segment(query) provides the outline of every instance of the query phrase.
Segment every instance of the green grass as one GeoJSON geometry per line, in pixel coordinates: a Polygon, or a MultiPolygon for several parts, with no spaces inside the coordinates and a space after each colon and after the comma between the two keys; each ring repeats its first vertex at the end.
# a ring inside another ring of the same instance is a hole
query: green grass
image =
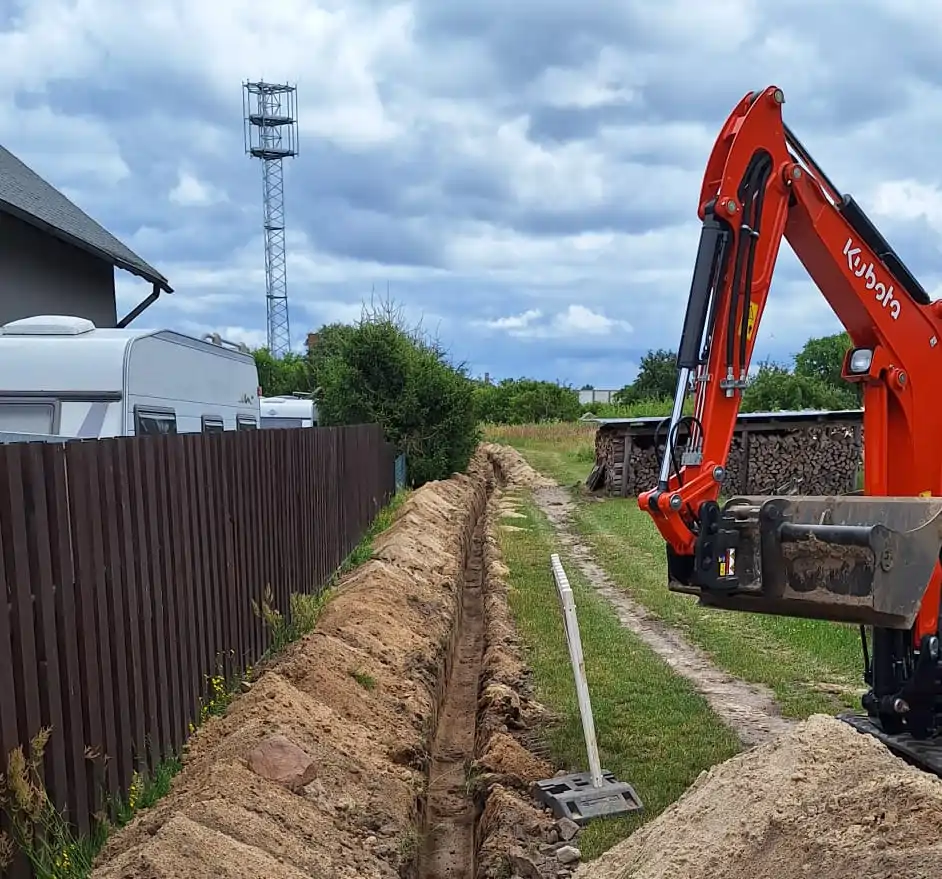
{"type": "Polygon", "coordinates": [[[595,459],[594,437],[597,426],[590,422],[562,422],[536,425],[492,425],[485,428],[485,440],[513,446],[525,454],[532,466],[563,485],[570,486],[582,484],[592,469],[595,459]]]}
{"type": "Polygon", "coordinates": [[[489,439],[515,446],[535,468],[574,490],[576,529],[594,551],[597,560],[616,583],[662,619],[685,632],[721,668],[745,680],[771,686],[786,716],[803,717],[815,712],[833,713],[846,708],[859,708],[859,694],[863,688],[861,651],[858,628],[825,622],[704,609],[692,598],[667,591],[664,543],[649,516],[638,508],[636,498],[608,498],[601,502],[588,500],[580,489],[593,464],[594,433],[592,427],[565,430],[545,425],[517,428],[491,428],[489,439]]]}
{"type": "MultiPolygon", "coordinates": [[[[650,820],[681,795],[701,771],[737,753],[739,741],[688,682],[678,676],[640,640],[622,626],[610,606],[590,588],[566,554],[559,553],[573,586],[602,764],[619,779],[634,784],[646,808],[642,818],[624,818],[593,822],[582,833],[579,844],[585,859],[594,858],[628,835],[644,820],[650,820]]],[[[526,495],[520,495],[520,510],[526,518],[506,520],[518,530],[502,530],[500,539],[504,560],[510,571],[509,605],[526,648],[526,659],[533,672],[538,699],[563,718],[548,734],[548,743],[560,764],[574,771],[587,770],[587,758],[564,629],[549,560],[551,552],[559,552],[551,525],[526,495]]]]}
{"type": "Polygon", "coordinates": [[[832,713],[845,707],[859,707],[857,691],[862,687],[862,660],[858,628],[834,623],[709,609],[698,606],[695,598],[667,591],[664,543],[649,516],[638,508],[636,499],[611,498],[603,502],[577,503],[575,526],[592,548],[597,560],[616,583],[663,620],[685,632],[693,642],[702,647],[721,668],[746,680],[771,686],[786,716],[803,717],[815,712],[832,713]],[[831,692],[835,686],[845,691],[831,692]]]}
{"type": "Polygon", "coordinates": [[[355,669],[351,669],[349,672],[350,676],[361,686],[365,689],[370,690],[375,689],[376,683],[375,678],[368,673],[355,669]]]}

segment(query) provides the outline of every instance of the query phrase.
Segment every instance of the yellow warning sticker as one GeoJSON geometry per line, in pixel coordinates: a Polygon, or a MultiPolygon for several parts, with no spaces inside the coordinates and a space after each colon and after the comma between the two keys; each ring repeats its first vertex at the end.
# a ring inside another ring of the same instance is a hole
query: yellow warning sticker
{"type": "Polygon", "coordinates": [[[931,497],[932,495],[931,491],[930,490],[926,490],[919,493],[919,497],[931,497]]]}
{"type": "Polygon", "coordinates": [[[749,315],[747,325],[747,340],[751,340],[753,335],[759,306],[757,302],[750,302],[749,311],[749,315]]]}

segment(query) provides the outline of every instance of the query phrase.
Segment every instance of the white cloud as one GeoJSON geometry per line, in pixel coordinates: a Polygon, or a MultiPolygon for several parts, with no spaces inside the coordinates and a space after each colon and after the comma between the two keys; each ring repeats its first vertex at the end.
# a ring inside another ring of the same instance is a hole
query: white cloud
{"type": "Polygon", "coordinates": [[[531,309],[519,314],[480,322],[481,326],[491,330],[502,331],[513,337],[524,339],[537,339],[570,338],[578,336],[608,336],[616,332],[629,333],[633,331],[631,324],[624,320],[615,319],[581,305],[571,304],[565,310],[555,314],[547,320],[543,320],[543,313],[537,309],[531,309]]]}
{"type": "Polygon", "coordinates": [[[942,188],[938,184],[923,182],[910,178],[881,181],[876,185],[872,200],[874,214],[886,218],[907,220],[924,219],[938,232],[942,232],[942,188]]]}
{"type": "Polygon", "coordinates": [[[531,324],[542,316],[542,312],[537,309],[531,309],[521,314],[504,317],[483,322],[483,325],[492,329],[514,331],[521,331],[527,329],[531,324]]]}
{"type": "Polygon", "coordinates": [[[182,207],[195,207],[211,205],[226,200],[226,196],[210,184],[204,182],[188,171],[180,170],[176,184],[167,197],[171,202],[182,207]]]}

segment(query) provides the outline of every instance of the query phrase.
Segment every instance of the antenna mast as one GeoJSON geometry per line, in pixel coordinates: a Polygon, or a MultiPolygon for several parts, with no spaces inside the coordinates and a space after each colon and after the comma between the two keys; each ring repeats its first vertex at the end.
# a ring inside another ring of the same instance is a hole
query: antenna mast
{"type": "Polygon", "coordinates": [[[246,81],[243,85],[244,144],[246,153],[263,161],[263,193],[267,318],[267,346],[272,355],[280,358],[290,351],[291,345],[286,276],[283,159],[298,155],[296,86],[246,81]]]}

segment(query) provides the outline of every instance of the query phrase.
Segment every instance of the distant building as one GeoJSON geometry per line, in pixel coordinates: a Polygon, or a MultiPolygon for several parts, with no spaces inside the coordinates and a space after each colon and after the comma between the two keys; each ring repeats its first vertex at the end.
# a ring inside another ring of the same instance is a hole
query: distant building
{"type": "Polygon", "coordinates": [[[167,279],[98,224],[67,198],[4,148],[0,146],[0,324],[38,314],[67,314],[87,318],[100,327],[125,326],[158,298],[161,292],[172,293],[167,279]],[[115,295],[114,267],[120,268],[146,280],[152,285],[152,293],[128,314],[118,317],[115,295]]]}
{"type": "Polygon", "coordinates": [[[580,405],[586,405],[593,403],[611,403],[613,395],[620,389],[596,389],[582,389],[578,391],[580,405]]]}

